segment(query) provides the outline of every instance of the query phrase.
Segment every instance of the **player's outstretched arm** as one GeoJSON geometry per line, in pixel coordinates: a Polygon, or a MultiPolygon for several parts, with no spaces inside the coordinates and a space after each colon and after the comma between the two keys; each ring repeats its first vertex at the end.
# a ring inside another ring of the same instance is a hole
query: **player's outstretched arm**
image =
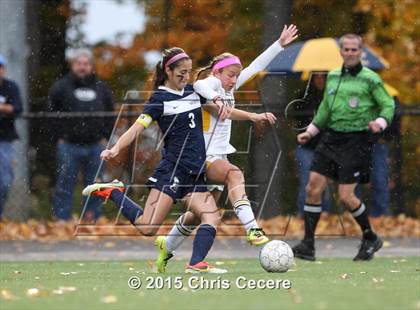
{"type": "Polygon", "coordinates": [[[277,120],[277,118],[273,114],[269,112],[261,113],[254,113],[234,108],[233,108],[230,114],[229,119],[234,120],[248,120],[254,122],[262,121],[266,121],[270,123],[270,124],[274,124],[277,120]]]}
{"type": "Polygon", "coordinates": [[[239,88],[249,80],[256,74],[261,71],[265,69],[276,56],[282,51],[283,51],[284,47],[294,41],[298,36],[298,29],[294,24],[288,25],[290,26],[285,25],[282,31],[278,40],[276,41],[262,53],[256,58],[252,62],[249,66],[243,69],[237,80],[236,84],[235,89],[239,88]]]}
{"type": "Polygon", "coordinates": [[[101,154],[101,159],[106,160],[106,161],[116,157],[119,154],[120,150],[125,148],[131,144],[139,134],[143,131],[145,127],[141,124],[139,122],[135,122],[118,140],[116,144],[110,149],[108,150],[104,150],[101,154]]]}

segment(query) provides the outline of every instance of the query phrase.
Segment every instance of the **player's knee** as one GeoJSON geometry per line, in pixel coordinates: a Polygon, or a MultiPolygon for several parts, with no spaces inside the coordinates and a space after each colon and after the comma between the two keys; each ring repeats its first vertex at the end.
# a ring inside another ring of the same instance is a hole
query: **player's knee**
{"type": "Polygon", "coordinates": [[[352,202],[356,196],[353,193],[349,192],[339,192],[339,201],[347,206],[352,204],[352,202]]]}
{"type": "Polygon", "coordinates": [[[158,230],[158,227],[141,226],[137,226],[141,233],[145,236],[155,236],[158,230]]]}
{"type": "Polygon", "coordinates": [[[217,211],[218,212],[211,213],[207,213],[202,215],[201,219],[201,223],[204,224],[209,224],[215,227],[217,227],[221,222],[221,216],[219,212],[217,211]]]}
{"type": "Polygon", "coordinates": [[[306,194],[306,195],[308,198],[312,197],[316,197],[322,194],[322,190],[320,186],[313,182],[309,182],[305,188],[306,194]]]}
{"type": "Polygon", "coordinates": [[[243,182],[244,178],[243,174],[241,170],[235,166],[232,165],[232,169],[230,169],[227,175],[227,180],[228,184],[235,184],[243,182]]]}
{"type": "Polygon", "coordinates": [[[195,225],[195,224],[197,221],[195,216],[191,211],[187,211],[183,216],[183,225],[195,225]]]}

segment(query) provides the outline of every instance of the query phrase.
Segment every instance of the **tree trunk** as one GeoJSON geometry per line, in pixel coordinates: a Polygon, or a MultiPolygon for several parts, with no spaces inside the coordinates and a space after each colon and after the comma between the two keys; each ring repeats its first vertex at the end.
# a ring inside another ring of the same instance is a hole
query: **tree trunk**
{"type": "MultiPolygon", "coordinates": [[[[285,180],[282,177],[282,172],[286,168],[284,162],[285,157],[282,153],[283,143],[280,132],[281,128],[266,126],[255,131],[252,147],[252,161],[253,181],[258,187],[253,190],[251,198],[258,205],[257,217],[268,218],[278,215],[282,209],[282,199],[281,194],[282,184],[285,180]]],[[[264,18],[263,23],[264,27],[263,40],[262,44],[264,49],[271,45],[274,41],[278,39],[284,25],[289,23],[292,7],[292,0],[264,0],[264,18]]],[[[271,74],[264,77],[260,86],[260,92],[263,105],[265,110],[274,113],[279,119],[281,123],[284,107],[287,103],[286,88],[286,76],[279,74],[271,74]]]]}
{"type": "MultiPolygon", "coordinates": [[[[28,111],[27,94],[28,87],[27,66],[27,61],[28,51],[26,41],[27,28],[25,23],[26,19],[26,2],[22,1],[0,1],[0,51],[6,58],[7,62],[5,67],[6,71],[6,76],[17,83],[19,88],[23,107],[23,111],[28,111]]],[[[8,199],[4,208],[4,217],[19,221],[23,221],[27,219],[29,215],[30,205],[29,192],[28,155],[28,144],[29,138],[27,121],[23,119],[15,119],[15,126],[20,138],[13,143],[14,155],[14,181],[8,195],[8,199]]]]}

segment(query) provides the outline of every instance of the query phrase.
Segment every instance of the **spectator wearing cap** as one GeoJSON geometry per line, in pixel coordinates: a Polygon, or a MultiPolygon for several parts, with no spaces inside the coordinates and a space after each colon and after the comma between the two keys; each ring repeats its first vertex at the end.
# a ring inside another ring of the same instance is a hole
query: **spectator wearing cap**
{"type": "MultiPolygon", "coordinates": [[[[82,171],[84,187],[95,182],[99,175],[100,161],[100,154],[104,149],[112,130],[113,122],[103,117],[91,117],[95,112],[110,111],[114,109],[111,91],[108,86],[97,78],[94,72],[93,54],[88,49],[81,49],[76,51],[71,61],[71,70],[67,75],[55,82],[50,91],[48,105],[50,111],[63,112],[83,112],[89,114],[83,117],[76,117],[59,119],[59,123],[53,128],[57,141],[57,177],[53,201],[53,214],[59,220],[70,220],[72,212],[73,195],[79,171],[82,171]]],[[[85,219],[90,220],[99,218],[101,210],[101,200],[91,197],[88,202],[84,213],[85,219]]]]}
{"type": "Polygon", "coordinates": [[[21,97],[18,85],[13,81],[4,77],[5,71],[6,60],[3,55],[0,54],[0,218],[6,201],[9,190],[13,182],[14,177],[13,166],[13,152],[12,142],[18,138],[18,137],[15,127],[15,117],[22,112],[22,104],[21,97]]]}

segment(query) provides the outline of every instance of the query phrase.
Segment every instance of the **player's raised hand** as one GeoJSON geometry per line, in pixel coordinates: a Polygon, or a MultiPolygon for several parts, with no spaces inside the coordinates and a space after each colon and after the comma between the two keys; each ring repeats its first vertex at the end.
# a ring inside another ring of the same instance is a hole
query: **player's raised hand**
{"type": "Polygon", "coordinates": [[[106,150],[102,151],[101,156],[100,154],[101,159],[107,161],[114,158],[118,155],[119,152],[113,149],[109,149],[111,150],[106,150]]]}
{"type": "Polygon", "coordinates": [[[284,47],[286,46],[295,40],[298,36],[298,31],[297,27],[293,24],[289,25],[290,26],[285,25],[279,39],[279,42],[282,47],[284,47]]]}
{"type": "Polygon", "coordinates": [[[312,135],[308,132],[304,131],[306,132],[300,133],[297,137],[297,139],[298,143],[302,145],[308,142],[312,137],[312,135]]]}
{"type": "Polygon", "coordinates": [[[274,123],[278,120],[277,119],[273,113],[267,112],[268,113],[263,113],[255,114],[255,117],[251,120],[254,122],[262,121],[266,121],[270,123],[271,124],[276,124],[274,123]]]}

